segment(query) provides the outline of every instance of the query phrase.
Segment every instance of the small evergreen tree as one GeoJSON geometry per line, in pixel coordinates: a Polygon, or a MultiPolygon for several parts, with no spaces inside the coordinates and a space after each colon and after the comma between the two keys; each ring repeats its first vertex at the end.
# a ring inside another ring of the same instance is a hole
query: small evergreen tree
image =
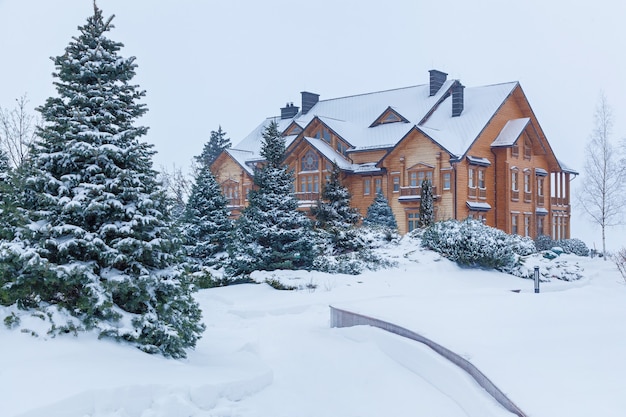
{"type": "Polygon", "coordinates": [[[327,235],[333,254],[344,253],[350,251],[359,250],[364,244],[358,235],[355,226],[359,221],[361,217],[357,209],[350,207],[350,201],[351,197],[347,188],[343,186],[340,180],[340,171],[337,165],[333,163],[333,168],[329,180],[324,186],[321,197],[316,207],[311,210],[316,220],[316,227],[327,235]]]}
{"type": "Polygon", "coordinates": [[[298,202],[293,192],[293,175],[284,164],[285,142],[279,132],[277,123],[272,121],[264,131],[261,154],[265,159],[265,164],[255,172],[254,181],[256,188],[250,191],[248,197],[249,205],[243,211],[241,217],[237,220],[229,247],[230,260],[228,270],[231,276],[247,274],[255,270],[297,269],[310,269],[314,256],[314,247],[310,220],[302,212],[298,211],[298,202]]]}
{"type": "Polygon", "coordinates": [[[194,157],[200,166],[200,169],[205,166],[207,167],[211,165],[220,154],[226,149],[231,148],[231,139],[226,137],[226,132],[222,130],[222,126],[219,126],[217,131],[211,131],[209,141],[205,143],[201,155],[194,157]]]}
{"type": "Polygon", "coordinates": [[[424,178],[421,185],[421,193],[419,215],[419,227],[424,228],[431,226],[434,222],[434,206],[432,189],[432,185],[430,181],[424,178]]]}
{"type": "Polygon", "coordinates": [[[213,264],[215,255],[225,250],[226,243],[232,230],[232,223],[227,205],[228,201],[221,193],[221,189],[209,167],[205,166],[200,171],[192,188],[190,196],[186,205],[182,220],[183,236],[186,253],[192,263],[199,265],[208,266],[213,264]]]}
{"type": "Polygon", "coordinates": [[[372,204],[368,207],[367,214],[363,221],[364,226],[387,228],[393,230],[397,230],[397,223],[392,210],[384,194],[379,190],[376,194],[376,196],[372,204]]]}
{"type": "Polygon", "coordinates": [[[105,19],[94,1],[94,13],[62,54],[54,59],[57,97],[51,97],[39,109],[46,123],[37,131],[40,138],[33,147],[29,165],[20,179],[23,185],[18,199],[23,216],[12,243],[4,243],[0,256],[0,302],[50,312],[53,306],[67,312],[67,324],[52,323],[51,333],[61,333],[68,330],[96,329],[100,335],[128,341],[145,351],[173,357],[184,357],[186,348],[194,346],[203,329],[199,307],[192,297],[190,282],[176,268],[176,240],[172,233],[165,194],[156,180],[156,172],[152,170],[152,146],[137,139],[147,133],[147,128],[133,125],[148,109],[137,101],[146,94],[131,82],[135,74],[135,58],[123,58],[117,54],[123,45],[106,37],[105,33],[112,29],[112,17],[105,19]]]}

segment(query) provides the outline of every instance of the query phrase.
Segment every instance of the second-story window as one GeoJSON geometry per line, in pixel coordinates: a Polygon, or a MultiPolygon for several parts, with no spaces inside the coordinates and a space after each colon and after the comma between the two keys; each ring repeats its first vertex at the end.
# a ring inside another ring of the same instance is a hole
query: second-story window
{"type": "Polygon", "coordinates": [[[365,179],[364,180],[363,186],[364,188],[364,195],[370,195],[371,193],[371,179],[367,178],[365,179]]]}
{"type": "Polygon", "coordinates": [[[530,139],[531,138],[526,137],[524,140],[524,158],[527,159],[531,159],[532,151],[532,143],[530,139]]]}
{"type": "Polygon", "coordinates": [[[449,172],[444,172],[442,176],[442,180],[443,190],[450,190],[451,186],[451,173],[449,172]]]}
{"type": "Polygon", "coordinates": [[[382,179],[380,178],[375,178],[375,192],[377,193],[382,192],[382,179]]]}
{"type": "Polygon", "coordinates": [[[395,193],[399,192],[400,188],[400,177],[396,175],[392,177],[393,188],[393,192],[395,193]]]}
{"type": "Polygon", "coordinates": [[[317,154],[313,150],[309,150],[304,156],[301,161],[301,171],[317,171],[319,168],[319,162],[317,154]]]}
{"type": "Polygon", "coordinates": [[[519,199],[519,191],[518,178],[519,174],[516,168],[511,171],[511,197],[514,201],[519,199]]]}

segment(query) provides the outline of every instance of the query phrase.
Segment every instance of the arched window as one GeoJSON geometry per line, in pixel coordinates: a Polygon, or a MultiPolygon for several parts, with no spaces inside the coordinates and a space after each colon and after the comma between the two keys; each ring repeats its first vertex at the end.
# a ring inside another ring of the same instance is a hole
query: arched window
{"type": "Polygon", "coordinates": [[[301,171],[317,171],[319,168],[319,160],[317,154],[310,149],[301,160],[301,171]]]}

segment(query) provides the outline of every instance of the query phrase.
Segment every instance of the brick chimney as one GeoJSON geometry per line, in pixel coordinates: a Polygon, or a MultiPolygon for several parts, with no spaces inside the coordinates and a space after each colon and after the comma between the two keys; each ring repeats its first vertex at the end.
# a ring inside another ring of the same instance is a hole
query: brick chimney
{"type": "Polygon", "coordinates": [[[464,90],[465,86],[464,86],[457,80],[452,87],[452,117],[456,117],[460,116],[464,109],[464,90]]]}
{"type": "Polygon", "coordinates": [[[281,108],[281,119],[290,119],[296,116],[299,110],[299,107],[295,106],[294,105],[292,101],[291,103],[287,103],[285,107],[281,108]]]}
{"type": "Polygon", "coordinates": [[[312,93],[304,91],[302,93],[301,91],[302,101],[302,114],[306,114],[318,103],[319,99],[319,94],[312,93]]]}
{"type": "Polygon", "coordinates": [[[448,74],[438,70],[433,69],[429,70],[430,76],[430,96],[434,96],[439,90],[443,85],[447,79],[448,74]]]}

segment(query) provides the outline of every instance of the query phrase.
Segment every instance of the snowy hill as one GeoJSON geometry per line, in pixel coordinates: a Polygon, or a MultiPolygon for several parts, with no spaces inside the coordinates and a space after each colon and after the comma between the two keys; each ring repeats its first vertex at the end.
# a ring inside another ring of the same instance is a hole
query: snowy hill
{"type": "MultiPolygon", "coordinates": [[[[3,354],[0,360],[2,416],[80,417],[275,416],[509,416],[472,379],[424,346],[372,327],[334,329],[329,326],[329,304],[397,323],[434,340],[471,361],[530,416],[623,416],[626,412],[626,398],[621,394],[621,382],[626,374],[626,331],[626,285],[611,261],[562,255],[559,259],[582,266],[584,278],[571,282],[553,280],[542,284],[540,295],[533,293],[533,282],[492,271],[463,269],[433,253],[419,249],[415,240],[404,238],[399,245],[380,250],[399,264],[397,268],[350,276],[301,271],[257,272],[252,276],[261,282],[270,277],[301,288],[295,291],[277,291],[262,283],[202,290],[196,294],[207,328],[202,339],[185,360],[171,360],[86,334],[45,338],[0,327],[3,354]]],[[[39,319],[33,316],[25,326],[36,332],[39,319]]]]}

